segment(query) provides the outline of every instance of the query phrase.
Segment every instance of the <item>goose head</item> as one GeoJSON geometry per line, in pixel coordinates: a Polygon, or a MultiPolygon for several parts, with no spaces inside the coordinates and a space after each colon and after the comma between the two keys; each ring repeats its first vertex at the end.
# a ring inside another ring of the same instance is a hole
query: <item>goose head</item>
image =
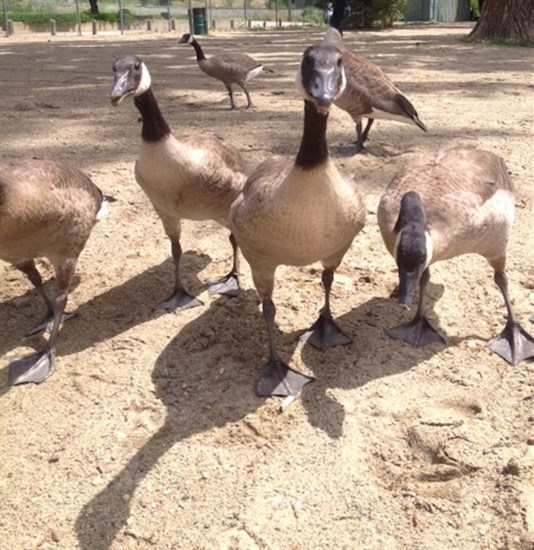
{"type": "Polygon", "coordinates": [[[414,192],[410,191],[402,196],[399,216],[395,228],[397,235],[395,250],[395,258],[399,273],[399,282],[398,299],[400,303],[406,306],[411,305],[418,284],[422,274],[430,264],[432,253],[432,241],[427,228],[427,222],[420,196],[414,192]]]}
{"type": "Polygon", "coordinates": [[[131,96],[137,96],[147,91],[151,86],[151,78],[148,70],[145,64],[136,56],[127,56],[122,58],[117,59],[113,64],[114,81],[110,96],[112,105],[116,106],[120,104],[124,98],[131,96]]]}
{"type": "Polygon", "coordinates": [[[304,52],[297,76],[296,84],[305,100],[313,103],[320,114],[327,114],[332,103],[344,90],[346,81],[341,52],[335,47],[331,45],[319,44],[307,48],[304,52]]]}
{"type": "Polygon", "coordinates": [[[182,44],[183,43],[187,43],[192,44],[195,40],[195,38],[193,34],[189,33],[185,33],[181,38],[178,43],[182,44]]]}

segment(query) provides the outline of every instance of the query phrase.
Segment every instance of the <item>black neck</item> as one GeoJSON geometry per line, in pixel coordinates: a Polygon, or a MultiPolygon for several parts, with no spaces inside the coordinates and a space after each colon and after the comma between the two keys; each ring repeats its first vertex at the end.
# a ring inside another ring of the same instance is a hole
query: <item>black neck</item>
{"type": "Polygon", "coordinates": [[[161,112],[150,87],[146,92],[138,96],[134,97],[134,102],[141,114],[143,123],[142,128],[142,139],[147,142],[154,143],[164,138],[171,133],[170,129],[161,112]]]}
{"type": "Polygon", "coordinates": [[[318,113],[314,104],[310,101],[305,100],[304,130],[298,154],[296,158],[295,165],[305,169],[312,168],[321,164],[325,163],[329,156],[326,139],[326,131],[328,114],[324,114],[318,113]]]}
{"type": "Polygon", "coordinates": [[[197,61],[200,61],[206,59],[201,47],[197,41],[195,40],[194,39],[191,43],[195,50],[197,58],[197,61]]]}

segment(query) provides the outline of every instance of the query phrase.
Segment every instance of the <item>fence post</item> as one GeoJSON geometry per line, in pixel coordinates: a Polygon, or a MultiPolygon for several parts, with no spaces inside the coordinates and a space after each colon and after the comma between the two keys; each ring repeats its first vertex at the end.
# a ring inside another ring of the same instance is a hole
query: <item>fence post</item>
{"type": "Polygon", "coordinates": [[[97,22],[94,18],[92,21],[92,33],[93,35],[97,35],[97,22]]]}
{"type": "Polygon", "coordinates": [[[51,35],[54,36],[56,35],[56,21],[53,19],[50,20],[51,30],[51,35]]]}
{"type": "Polygon", "coordinates": [[[151,31],[151,20],[149,19],[147,19],[146,24],[146,29],[147,31],[151,31]]]}

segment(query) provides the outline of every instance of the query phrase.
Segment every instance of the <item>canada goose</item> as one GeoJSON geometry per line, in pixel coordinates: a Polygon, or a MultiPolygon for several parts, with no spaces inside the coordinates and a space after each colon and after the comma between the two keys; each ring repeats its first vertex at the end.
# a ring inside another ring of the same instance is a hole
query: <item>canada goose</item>
{"type": "Polygon", "coordinates": [[[259,74],[263,71],[268,72],[274,72],[265,67],[250,56],[241,52],[225,52],[206,58],[201,47],[195,38],[193,34],[185,33],[178,43],[190,43],[194,48],[196,53],[198,65],[204,73],[223,82],[228,91],[232,110],[236,108],[233,97],[232,85],[236,84],[242,88],[246,95],[247,99],[247,109],[253,108],[246,82],[259,74]]]}
{"type": "Polygon", "coordinates": [[[399,272],[399,302],[409,306],[418,281],[420,286],[419,304],[413,321],[387,331],[391,337],[401,339],[416,347],[443,340],[425,317],[423,309],[424,291],[430,277],[429,268],[432,263],[469,253],[477,253],[485,257],[495,271],[494,279],[503,296],[508,314],[506,326],[502,333],[489,344],[490,348],[512,364],[534,355],[534,339],[521,328],[509,300],[505,270],[507,240],[513,222],[514,208],[513,187],[503,160],[492,153],[471,147],[453,147],[448,149],[418,154],[396,174],[381,198],[378,210],[378,221],[382,236],[388,250],[395,257],[399,272]]]}
{"type": "Polygon", "coordinates": [[[335,101],[335,105],[346,111],[352,118],[356,124],[357,139],[356,144],[356,153],[361,152],[375,118],[392,120],[414,124],[426,132],[427,128],[421,120],[412,104],[393,83],[381,68],[370,61],[354,54],[345,47],[340,33],[335,27],[328,27],[324,37],[324,42],[338,47],[342,53],[347,80],[347,85],[344,92],[335,101]],[[362,117],[368,118],[368,123],[362,132],[362,117]]]}
{"type": "Polygon", "coordinates": [[[84,247],[94,225],[104,212],[102,193],[85,174],[75,168],[57,162],[38,160],[25,160],[0,165],[0,259],[10,263],[25,274],[44,299],[47,309],[47,314],[43,323],[27,334],[35,334],[46,328],[50,328],[49,340],[38,353],[10,363],[8,378],[10,386],[27,382],[40,383],[52,373],[55,360],[55,345],[60,325],[65,318],[64,313],[67,301],[69,287],[74,274],[77,260],[84,247]],[[49,297],[43,285],[42,279],[34,260],[40,257],[46,257],[54,267],[58,295],[53,299],[49,297]]]}
{"type": "Polygon", "coordinates": [[[256,391],[259,396],[287,396],[297,394],[310,378],[290,369],[278,355],[274,339],[275,306],[272,300],[275,271],[279,264],[302,266],[319,261],[323,264],[322,280],[325,291],[325,303],[317,321],[303,338],[315,347],[322,350],[338,345],[348,344],[351,340],[334,323],[330,309],[330,292],[335,271],[356,235],[364,227],[365,209],[359,191],[352,180],[339,172],[329,156],[326,139],[326,131],[329,109],[335,97],[342,92],[345,82],[341,55],[336,48],[326,45],[316,45],[305,49],[297,77],[297,85],[304,98],[304,129],[297,158],[276,156],[261,163],[248,179],[242,194],[235,200],[230,212],[230,226],[244,255],[251,267],[254,284],[262,300],[262,306],[269,342],[269,358],[264,372],[257,385],[256,391]]]}
{"type": "MultiPolygon", "coordinates": [[[[173,135],[160,110],[151,88],[151,78],[145,63],[135,56],[129,56],[115,60],[113,65],[114,79],[111,101],[114,106],[119,105],[125,97],[133,96],[135,104],[142,116],[142,142],[135,168],[136,180],[147,195],[161,220],[165,231],[170,240],[175,272],[175,286],[171,295],[157,307],[177,311],[201,305],[200,301],[196,299],[184,289],[180,276],[180,261],[182,253],[180,241],[182,219],[203,220],[213,219],[227,228],[229,207],[241,190],[246,179],[244,161],[237,149],[223,141],[220,137],[210,133],[186,134],[178,136],[173,135]]],[[[220,280],[208,283],[210,294],[217,293],[235,296],[239,291],[237,243],[231,234],[230,239],[233,249],[233,267],[229,274],[220,280]]]]}

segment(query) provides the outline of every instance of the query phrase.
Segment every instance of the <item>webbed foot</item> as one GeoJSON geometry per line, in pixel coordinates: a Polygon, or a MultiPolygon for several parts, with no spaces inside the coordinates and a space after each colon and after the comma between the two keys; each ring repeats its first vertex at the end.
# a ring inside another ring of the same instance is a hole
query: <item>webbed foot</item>
{"type": "Polygon", "coordinates": [[[240,292],[240,288],[238,274],[235,272],[231,272],[226,276],[220,279],[212,281],[208,281],[208,291],[210,295],[218,294],[225,295],[232,297],[238,296],[240,292]]]}
{"type": "Polygon", "coordinates": [[[260,379],[258,381],[256,387],[256,394],[261,397],[281,396],[279,397],[297,396],[305,385],[315,379],[300,373],[292,369],[280,360],[269,360],[260,379]]]}
{"type": "Polygon", "coordinates": [[[494,352],[499,355],[509,363],[515,366],[525,359],[534,358],[534,338],[529,334],[517,323],[507,323],[501,334],[488,343],[488,347],[494,352]]]}
{"type": "Polygon", "coordinates": [[[434,329],[426,317],[423,315],[421,316],[417,316],[409,322],[404,324],[387,330],[386,332],[391,338],[403,340],[405,342],[416,348],[425,346],[429,344],[438,342],[445,343],[445,339],[434,329]]]}
{"type": "Polygon", "coordinates": [[[321,314],[317,320],[308,331],[301,335],[300,340],[305,341],[321,351],[324,351],[332,347],[350,344],[352,341],[336,324],[331,317],[321,314]]]}
{"type": "Polygon", "coordinates": [[[156,306],[156,309],[163,309],[168,311],[172,311],[176,313],[188,309],[203,305],[203,302],[202,302],[184,290],[180,289],[175,291],[165,300],[156,306]]]}
{"type": "Polygon", "coordinates": [[[39,384],[52,374],[55,362],[55,354],[54,349],[46,348],[40,352],[14,361],[9,364],[8,373],[8,384],[12,386],[27,383],[32,383],[39,384]]]}
{"type": "MultiPolygon", "coordinates": [[[[44,319],[36,326],[30,330],[25,334],[25,337],[29,337],[38,334],[42,332],[49,332],[51,331],[54,319],[53,314],[49,314],[51,315],[46,315],[44,319]]],[[[61,318],[61,324],[73,318],[78,316],[78,313],[74,312],[64,312],[61,318]]]]}

